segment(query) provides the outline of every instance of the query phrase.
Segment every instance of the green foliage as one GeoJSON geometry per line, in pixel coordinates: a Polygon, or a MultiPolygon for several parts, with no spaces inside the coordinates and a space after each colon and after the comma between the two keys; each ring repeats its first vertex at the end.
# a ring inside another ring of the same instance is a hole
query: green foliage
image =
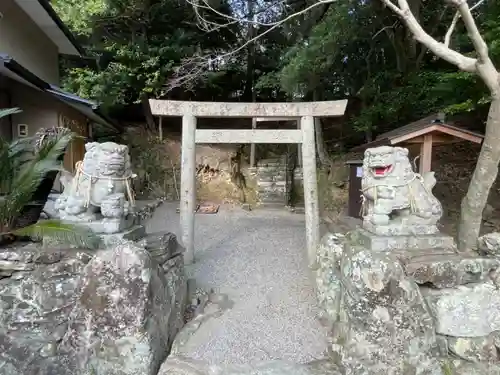
{"type": "Polygon", "coordinates": [[[16,235],[30,237],[36,240],[41,240],[44,238],[48,238],[53,239],[60,243],[75,245],[81,248],[92,249],[97,249],[100,244],[100,238],[95,235],[91,230],[81,226],[76,226],[73,224],[64,223],[58,220],[42,220],[34,224],[23,228],[17,229],[11,232],[16,235]]]}
{"type": "MultiPolygon", "coordinates": [[[[312,28],[311,33],[288,50],[280,71],[275,73],[283,88],[292,96],[315,92],[323,99],[337,99],[349,96],[352,108],[349,114],[349,125],[356,131],[386,130],[427,115],[433,111],[444,110],[451,114],[473,110],[489,101],[488,90],[477,76],[459,71],[456,67],[440,60],[412,39],[405,27],[389,10],[381,6],[380,2],[362,2],[355,0],[340,0],[330,7],[324,18],[312,28]]],[[[500,5],[496,2],[489,2],[474,12],[480,30],[484,34],[494,61],[500,63],[500,5]]],[[[428,2],[419,4],[420,22],[427,31],[439,40],[443,38],[453,14],[442,2],[428,2]]],[[[459,24],[452,40],[452,47],[466,54],[472,49],[464,28],[459,24]]]]}
{"type": "Polygon", "coordinates": [[[444,360],[442,364],[442,368],[444,375],[453,375],[454,373],[453,367],[449,360],[444,360]]]}
{"type": "Polygon", "coordinates": [[[93,16],[97,16],[104,13],[109,8],[109,2],[105,0],[87,0],[83,1],[63,0],[58,0],[56,1],[52,1],[52,5],[55,7],[64,23],[70,25],[82,35],[91,35],[94,26],[91,22],[93,16]]]}
{"type": "MultiPolygon", "coordinates": [[[[197,55],[203,55],[225,47],[234,41],[234,36],[230,29],[225,28],[216,33],[204,33],[197,27],[195,15],[189,3],[175,0],[151,0],[147,2],[140,0],[56,0],[52,2],[57,11],[77,35],[86,48],[90,57],[94,58],[97,63],[83,66],[67,62],[64,67],[64,87],[69,91],[74,92],[83,97],[97,100],[107,107],[130,104],[139,102],[143,94],[153,97],[160,97],[166,94],[166,83],[186,58],[197,55]]],[[[207,84],[217,87],[222,76],[212,74],[200,83],[197,78],[190,84],[207,84]]],[[[227,5],[221,1],[219,9],[223,14],[227,11],[227,5]]]]}
{"type": "Polygon", "coordinates": [[[144,128],[127,128],[120,142],[128,145],[131,158],[133,165],[133,169],[137,174],[137,178],[134,179],[134,189],[139,197],[146,199],[159,198],[165,197],[176,200],[180,199],[179,193],[180,183],[180,167],[176,159],[181,155],[174,155],[176,151],[174,147],[168,147],[172,143],[167,140],[161,140],[158,135],[144,128]]]}
{"type": "MultiPolygon", "coordinates": [[[[281,20],[292,13],[304,10],[312,3],[288,1],[285,8],[270,0],[264,5],[254,1],[260,24],[254,26],[256,34],[266,33],[253,44],[224,59],[223,63],[213,59],[210,70],[195,57],[224,55],[246,42],[248,37],[248,23],[232,23],[213,12],[198,9],[211,23],[228,25],[213,32],[205,32],[198,27],[196,15],[190,2],[171,0],[52,0],[53,4],[63,19],[78,36],[96,63],[83,66],[67,62],[64,67],[64,85],[67,90],[110,106],[136,104],[144,93],[151,98],[168,96],[174,99],[223,100],[249,100],[249,91],[257,101],[349,99],[348,126],[358,133],[386,130],[439,110],[455,113],[471,111],[489,102],[488,90],[477,76],[458,71],[456,67],[438,59],[415,40],[396,16],[379,1],[340,0],[328,5],[321,5],[286,22],[270,31],[268,25],[281,20]],[[169,91],[166,86],[179,71],[194,75],[176,89],[169,91]]],[[[478,26],[487,41],[494,63],[500,64],[500,3],[490,1],[473,10],[478,26]]],[[[454,13],[450,8],[439,2],[413,2],[423,28],[439,41],[443,39],[454,13]]],[[[214,3],[220,13],[240,16],[248,11],[251,0],[239,2],[225,0],[214,3]]],[[[451,39],[451,47],[465,54],[475,53],[460,21],[451,39]]]]}
{"type": "MultiPolygon", "coordinates": [[[[61,167],[61,163],[58,159],[75,136],[68,132],[45,137],[41,140],[36,137],[23,138],[10,143],[0,138],[0,188],[0,192],[4,193],[0,197],[0,235],[11,234],[27,235],[38,237],[45,235],[63,240],[68,240],[72,244],[95,244],[94,240],[88,232],[80,228],[59,223],[55,221],[45,222],[40,222],[34,225],[23,228],[16,228],[16,222],[22,209],[32,203],[34,194],[42,181],[49,172],[58,171],[61,167]]],[[[11,114],[18,113],[20,109],[0,110],[0,118],[11,114]]]]}

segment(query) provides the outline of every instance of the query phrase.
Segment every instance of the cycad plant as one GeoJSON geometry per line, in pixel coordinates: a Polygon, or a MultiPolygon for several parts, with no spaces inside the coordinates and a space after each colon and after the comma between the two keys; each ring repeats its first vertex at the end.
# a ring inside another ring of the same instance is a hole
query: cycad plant
{"type": "MultiPolygon", "coordinates": [[[[99,242],[98,238],[86,228],[69,224],[56,220],[44,220],[36,221],[38,216],[27,225],[23,225],[23,216],[29,210],[25,208],[45,204],[48,194],[42,199],[35,196],[42,183],[52,183],[46,178],[51,174],[55,174],[62,169],[62,157],[69,144],[76,135],[66,129],[65,131],[56,131],[40,132],[34,137],[28,137],[9,142],[0,138],[0,239],[11,236],[27,236],[36,239],[47,237],[63,243],[89,248],[96,248],[99,242]],[[37,199],[41,201],[33,201],[37,199]]],[[[0,110],[0,118],[20,112],[17,108],[0,110]]]]}

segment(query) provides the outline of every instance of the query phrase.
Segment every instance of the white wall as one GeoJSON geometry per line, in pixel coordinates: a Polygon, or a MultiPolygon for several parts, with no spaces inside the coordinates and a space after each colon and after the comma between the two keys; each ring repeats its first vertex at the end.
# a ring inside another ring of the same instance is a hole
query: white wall
{"type": "Polygon", "coordinates": [[[59,85],[59,59],[58,48],[21,8],[12,0],[0,0],[0,12],[2,16],[0,19],[0,53],[7,54],[40,78],[52,84],[59,85]]]}
{"type": "Polygon", "coordinates": [[[12,133],[14,138],[17,138],[18,130],[18,124],[24,124],[28,125],[28,136],[33,136],[41,127],[53,127],[58,125],[58,110],[59,102],[48,94],[39,90],[29,87],[15,81],[11,81],[11,100],[12,106],[20,108],[22,112],[12,116],[12,133]]]}

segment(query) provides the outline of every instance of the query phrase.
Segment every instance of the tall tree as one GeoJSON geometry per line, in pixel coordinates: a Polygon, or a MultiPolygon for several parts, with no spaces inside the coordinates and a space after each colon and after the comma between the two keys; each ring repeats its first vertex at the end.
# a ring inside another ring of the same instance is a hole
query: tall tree
{"type": "MultiPolygon", "coordinates": [[[[166,82],[172,76],[183,59],[198,54],[217,54],[219,50],[233,47],[235,39],[234,30],[230,27],[224,28],[215,33],[208,33],[196,26],[196,15],[188,2],[173,0],[55,0],[53,4],[63,20],[70,26],[87,48],[89,55],[97,63],[80,66],[70,61],[65,66],[64,84],[66,88],[84,97],[96,99],[107,105],[125,105],[139,101],[143,94],[156,97],[165,95],[167,91],[166,82]]],[[[195,87],[197,94],[214,96],[225,95],[229,90],[229,86],[219,87],[226,84],[231,80],[221,80],[220,72],[210,72],[203,81],[190,81],[170,94],[176,96],[188,95],[188,91],[195,87]]],[[[222,14],[229,12],[229,8],[223,0],[216,9],[222,14]]],[[[218,22],[219,15],[212,14],[204,16],[211,22],[218,22]]],[[[231,73],[229,68],[224,71],[231,73]]]]}
{"type": "MultiPolygon", "coordinates": [[[[463,200],[458,246],[463,249],[474,247],[480,229],[482,213],[491,187],[497,176],[497,170],[500,159],[500,117],[499,78],[494,61],[498,61],[499,17],[499,3],[480,0],[473,6],[462,0],[453,0],[449,2],[456,11],[454,16],[449,12],[450,6],[442,7],[439,2],[423,3],[419,0],[385,0],[368,2],[360,0],[285,1],[275,0],[268,6],[281,9],[280,16],[267,25],[267,29],[255,38],[264,37],[269,29],[280,28],[297,40],[281,62],[281,70],[273,78],[266,74],[264,83],[271,84],[278,82],[292,97],[305,96],[309,92],[320,89],[325,97],[332,98],[347,95],[358,108],[350,123],[364,132],[368,141],[377,125],[389,124],[393,126],[406,120],[411,120],[443,107],[451,111],[471,110],[478,105],[490,102],[490,107],[483,146],[466,196],[463,200]],[[326,7],[326,15],[311,23],[317,10],[326,7]],[[453,34],[462,19],[467,39],[462,32],[453,34]],[[495,40],[489,52],[486,42],[489,38],[495,40]],[[479,25],[484,28],[485,39],[479,33],[479,25]],[[426,32],[421,25],[432,25],[426,32]],[[472,11],[478,12],[475,20],[472,11]],[[452,69],[454,64],[461,72],[452,69]],[[448,19],[451,25],[445,26],[448,19]],[[485,96],[484,85],[488,91],[485,96]]],[[[197,0],[205,4],[207,0],[197,0]]]]}
{"type": "Polygon", "coordinates": [[[490,190],[497,177],[500,158],[500,76],[490,56],[488,47],[477,26],[472,11],[485,1],[481,0],[472,7],[465,0],[451,0],[450,3],[457,9],[443,42],[439,41],[427,33],[418,21],[407,0],[398,0],[397,5],[389,0],[382,1],[403,21],[416,40],[425,46],[438,57],[456,66],[462,71],[477,74],[489,89],[491,100],[484,139],[478,159],[467,193],[462,202],[458,242],[460,250],[467,250],[476,246],[482,222],[482,214],[487,202],[490,190]],[[462,20],[473,47],[473,53],[461,53],[450,46],[451,37],[460,20],[462,20]]]}

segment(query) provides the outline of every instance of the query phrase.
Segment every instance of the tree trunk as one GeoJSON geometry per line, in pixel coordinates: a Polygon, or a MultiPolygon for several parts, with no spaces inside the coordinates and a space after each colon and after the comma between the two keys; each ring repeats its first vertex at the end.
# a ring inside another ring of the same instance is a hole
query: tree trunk
{"type": "MultiPolygon", "coordinates": [[[[321,166],[329,165],[331,164],[328,156],[326,150],[322,127],[321,118],[315,118],[314,121],[315,132],[316,144],[316,148],[321,166]]],[[[319,97],[316,87],[313,92],[313,101],[317,101],[319,97]]]]}
{"type": "Polygon", "coordinates": [[[461,208],[461,214],[458,237],[458,246],[461,251],[466,251],[475,248],[481,227],[483,211],[486,205],[490,190],[496,179],[498,172],[498,167],[500,160],[500,98],[495,95],[492,100],[486,125],[485,135],[476,166],[466,195],[462,201],[461,208]]]}
{"type": "MultiPolygon", "coordinates": [[[[254,90],[254,86],[255,74],[254,70],[255,60],[255,42],[248,44],[247,51],[247,57],[246,80],[245,87],[243,95],[244,100],[255,102],[254,90]]],[[[249,22],[248,27],[248,31],[247,42],[255,37],[255,31],[256,31],[254,23],[255,19],[255,0],[247,0],[248,12],[248,19],[252,22],[249,22]]]]}
{"type": "Polygon", "coordinates": [[[319,118],[315,118],[314,121],[315,130],[316,138],[316,145],[318,154],[318,158],[322,166],[329,165],[330,165],[330,161],[329,158],[325,149],[325,144],[323,134],[321,121],[319,118]]]}
{"type": "Polygon", "coordinates": [[[370,124],[370,127],[366,129],[364,133],[365,135],[365,142],[368,143],[372,142],[373,140],[373,132],[370,124]]]}

